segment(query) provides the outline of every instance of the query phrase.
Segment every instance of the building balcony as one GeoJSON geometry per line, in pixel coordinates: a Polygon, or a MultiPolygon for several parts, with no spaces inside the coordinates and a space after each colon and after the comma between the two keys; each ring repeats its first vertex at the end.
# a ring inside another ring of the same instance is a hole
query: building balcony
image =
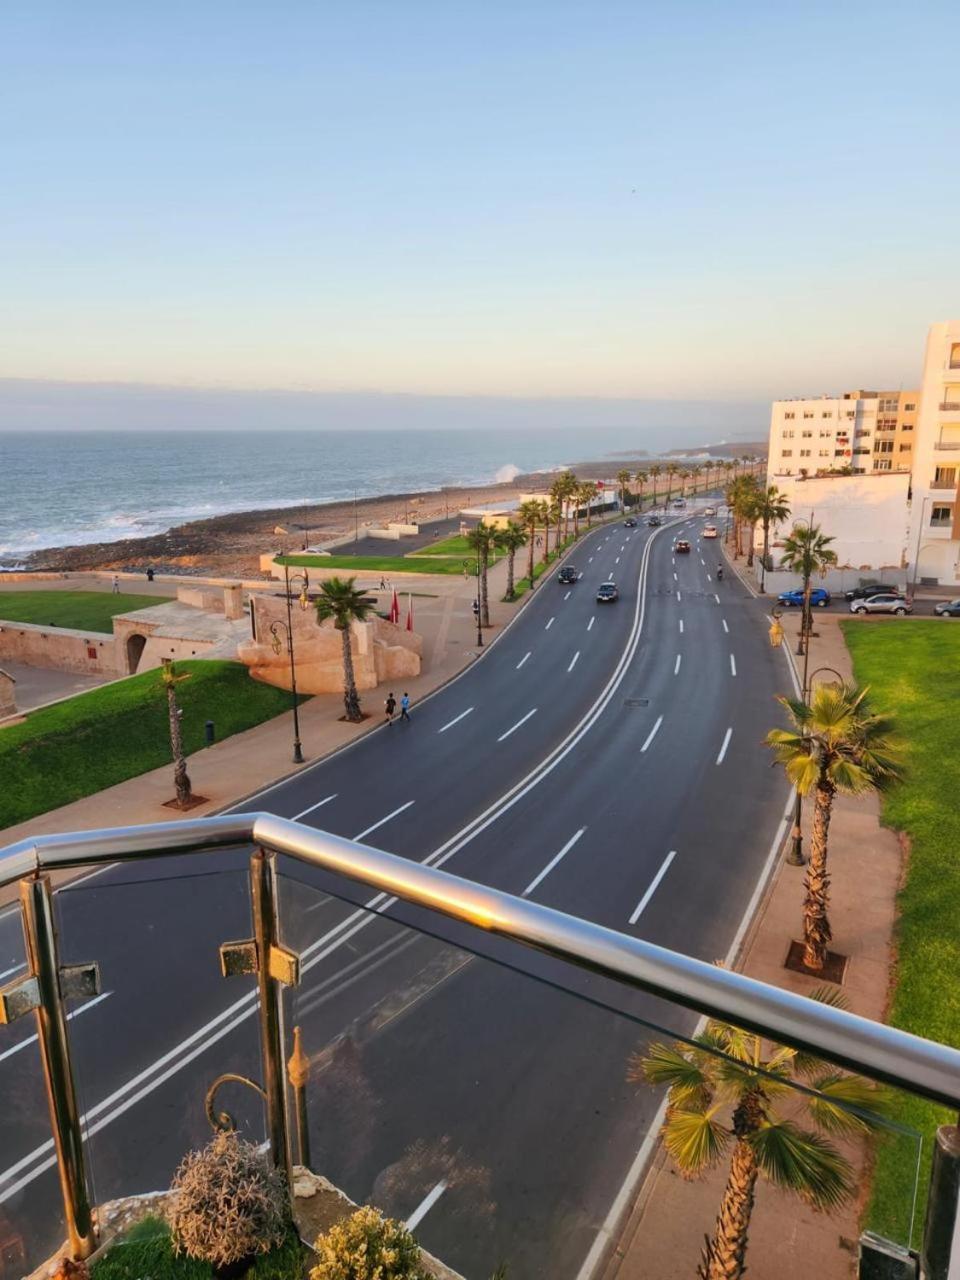
{"type": "MultiPolygon", "coordinates": [[[[852,1107],[836,1080],[846,1072],[960,1111],[960,1051],[465,878],[411,858],[395,856],[271,814],[248,813],[122,829],[36,837],[0,851],[0,890],[17,891],[22,948],[6,933],[0,1005],[0,1094],[5,1100],[0,1186],[0,1278],[10,1280],[43,1265],[59,1249],[78,1262],[96,1253],[111,1217],[94,1205],[163,1189],[186,1151],[230,1125],[258,1146],[285,1186],[310,1184],[306,1168],[414,1228],[420,1245],[466,1276],[490,1276],[507,1266],[517,1280],[599,1276],[622,1226],[610,1206],[618,1187],[635,1196],[662,1117],[663,1088],[636,1082],[637,1065],[666,1043],[683,1056],[708,1017],[715,1023],[696,1048],[698,1069],[730,1084],[759,1065],[736,1048],[749,1033],[758,1047],[783,1044],[823,1061],[821,1074],[781,1053],[756,1071],[758,1091],[772,1074],[778,1108],[828,1111],[828,1135],[856,1131],[864,1102],[860,1084],[852,1107]]],[[[935,1160],[928,1199],[941,1213],[924,1245],[933,1278],[947,1277],[956,1207],[956,1159],[935,1160]]],[[[890,1098],[892,1122],[870,1115],[915,1178],[921,1136],[899,1121],[905,1106],[890,1098]]],[[[915,1266],[914,1186],[887,1216],[894,1246],[915,1266]]],[[[801,1230],[793,1203],[786,1204],[783,1232],[801,1230]]],[[[837,1271],[848,1271],[849,1255],[837,1253],[837,1271]]],[[[303,1280],[296,1268],[270,1274],[303,1280]]],[[[753,1258],[758,1272],[776,1263],[753,1258]]]]}
{"type": "Polygon", "coordinates": [[[941,414],[960,414],[960,401],[944,401],[939,403],[938,409],[941,414]]]}
{"type": "Polygon", "coordinates": [[[937,451],[956,451],[960,450],[960,441],[938,441],[934,443],[934,449],[937,451]]]}

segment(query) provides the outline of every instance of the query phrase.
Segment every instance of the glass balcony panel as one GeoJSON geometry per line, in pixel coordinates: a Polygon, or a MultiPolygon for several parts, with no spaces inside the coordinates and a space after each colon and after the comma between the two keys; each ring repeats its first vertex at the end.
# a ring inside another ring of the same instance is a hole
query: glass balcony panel
{"type": "MultiPolygon", "coordinates": [[[[511,1277],[582,1277],[584,1265],[596,1262],[618,1224],[612,1207],[645,1192],[625,1239],[644,1259],[642,1274],[694,1274],[704,1236],[712,1233],[733,1149],[732,1139],[717,1167],[697,1183],[678,1178],[656,1140],[665,1090],[636,1079],[638,1065],[657,1043],[687,1048],[703,1024],[694,1012],[502,939],[346,883],[342,898],[333,879],[283,859],[280,897],[283,941],[303,955],[303,982],[288,998],[288,1033],[298,1026],[310,1067],[306,1097],[311,1166],[354,1200],[414,1224],[420,1244],[463,1275],[491,1275],[503,1264],[511,1277]]],[[[866,1179],[866,1158],[879,1153],[896,1174],[894,1186],[867,1222],[899,1244],[917,1243],[916,1188],[921,1136],[893,1119],[902,1109],[892,1098],[866,1141],[857,1134],[858,1113],[828,1080],[830,1094],[819,1097],[814,1087],[831,1069],[780,1076],[774,1046],[763,1044],[763,1060],[774,1061],[772,1077],[750,1074],[780,1118],[811,1129],[811,1103],[826,1125],[821,1131],[852,1164],[846,1175],[854,1192],[866,1179]]],[[[812,1232],[832,1267],[849,1267],[860,1225],[855,1194],[825,1236],[814,1208],[760,1179],[751,1235],[750,1266],[759,1273],[772,1269],[786,1234],[798,1248],[812,1232]]],[[[716,1081],[743,1065],[705,1054],[716,1081]]],[[[719,1118],[730,1129],[732,1108],[725,1102],[719,1118]]]]}

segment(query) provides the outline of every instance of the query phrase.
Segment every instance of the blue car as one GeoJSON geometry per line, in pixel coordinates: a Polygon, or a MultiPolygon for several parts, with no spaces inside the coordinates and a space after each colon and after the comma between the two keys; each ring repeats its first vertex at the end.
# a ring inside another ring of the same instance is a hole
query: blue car
{"type": "MultiPolygon", "coordinates": [[[[778,603],[787,607],[802,607],[804,602],[804,593],[801,588],[781,593],[778,597],[778,603]]],[[[810,595],[810,606],[825,607],[831,602],[831,594],[825,588],[812,588],[810,595]]]]}

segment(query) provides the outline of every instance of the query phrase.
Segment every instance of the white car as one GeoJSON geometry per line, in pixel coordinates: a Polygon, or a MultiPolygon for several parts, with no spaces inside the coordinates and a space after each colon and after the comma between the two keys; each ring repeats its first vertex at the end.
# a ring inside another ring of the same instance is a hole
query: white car
{"type": "Polygon", "coordinates": [[[709,506],[705,508],[703,513],[705,517],[715,517],[717,513],[716,508],[709,506]]]}
{"type": "Polygon", "coordinates": [[[718,531],[716,525],[709,524],[704,527],[702,535],[705,538],[717,539],[718,535],[718,531]]]}

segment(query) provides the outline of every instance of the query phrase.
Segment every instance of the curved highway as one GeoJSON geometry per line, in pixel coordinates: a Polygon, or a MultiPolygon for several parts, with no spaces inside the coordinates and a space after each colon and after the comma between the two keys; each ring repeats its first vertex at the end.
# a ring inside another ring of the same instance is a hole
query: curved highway
{"type": "MultiPolygon", "coordinates": [[[[763,610],[732,577],[716,581],[716,545],[700,536],[702,518],[687,514],[658,530],[609,525],[588,534],[569,557],[582,574],[575,586],[560,586],[554,572],[480,661],[412,711],[412,721],[379,729],[242,806],[272,812],[432,864],[705,959],[730,955],[781,832],[787,794],[761,743],[788,679],[786,663],[768,644],[763,610]],[[616,604],[597,604],[596,588],[613,577],[621,593],[616,604]],[[675,554],[675,538],[689,538],[691,553],[675,554]]],[[[313,1165],[359,1200],[369,1197],[399,1217],[415,1215],[424,1245],[469,1277],[488,1275],[503,1261],[513,1277],[589,1274],[649,1151],[659,1099],[626,1083],[629,1056],[649,1038],[647,1024],[689,1035],[696,1020],[687,1013],[417,912],[353,886],[285,864],[282,906],[284,941],[304,956],[304,979],[287,1008],[316,1064],[309,1091],[313,1165]]],[[[72,1030],[97,1199],[165,1185],[183,1150],[207,1138],[202,1099],[208,1081],[224,1070],[260,1076],[250,981],[220,979],[215,955],[220,941],[249,934],[244,851],[217,857],[113,868],[58,893],[64,959],[100,961],[105,995],[74,1011],[72,1030]]],[[[57,1201],[36,1052],[26,1021],[0,1039],[0,1089],[18,1103],[0,1115],[0,1207],[39,1253],[51,1244],[57,1201]]],[[[23,961],[16,916],[0,917],[0,972],[23,961]]],[[[223,1099],[253,1133],[260,1133],[259,1109],[242,1095],[223,1099]]]]}

